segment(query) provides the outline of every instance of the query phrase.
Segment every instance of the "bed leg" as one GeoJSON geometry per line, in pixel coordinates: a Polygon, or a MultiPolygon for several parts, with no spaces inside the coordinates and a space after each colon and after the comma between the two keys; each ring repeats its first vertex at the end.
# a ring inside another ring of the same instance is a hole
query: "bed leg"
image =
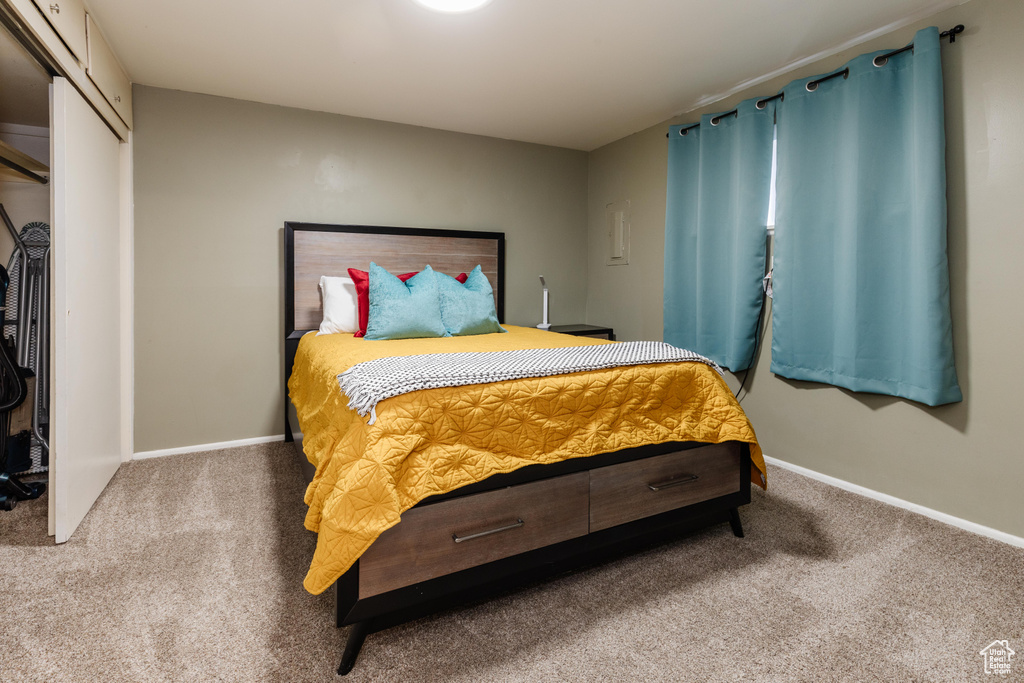
{"type": "Polygon", "coordinates": [[[341,661],[337,671],[338,675],[346,675],[352,670],[371,625],[371,620],[369,619],[355,623],[350,631],[341,661]]]}
{"type": "Polygon", "coordinates": [[[738,512],[738,508],[731,508],[729,511],[729,522],[733,532],[736,537],[743,538],[744,534],[740,517],[738,512]]]}
{"type": "Polygon", "coordinates": [[[289,419],[288,410],[287,399],[286,402],[284,424],[284,440],[289,443],[293,442],[294,438],[289,419]]]}

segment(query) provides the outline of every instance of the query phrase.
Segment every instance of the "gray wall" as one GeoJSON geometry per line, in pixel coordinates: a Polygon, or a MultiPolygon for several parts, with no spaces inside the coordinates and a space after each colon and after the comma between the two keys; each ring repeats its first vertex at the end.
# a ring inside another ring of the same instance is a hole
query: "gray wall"
{"type": "Polygon", "coordinates": [[[1024,219],[1020,189],[1024,187],[1024,81],[1019,70],[1024,62],[1024,4],[1018,0],[976,0],[744,92],[707,108],[625,138],[591,153],[589,183],[590,268],[587,322],[614,326],[620,339],[662,338],[663,241],[667,152],[665,133],[669,124],[696,121],[700,113],[727,110],[743,98],[774,93],[791,79],[830,71],[851,57],[870,50],[906,45],[917,28],[934,24],[943,30],[961,22],[968,30],[955,44],[942,47],[946,90],[949,245],[956,362],[965,402],[935,409],[900,399],[855,393],[833,387],[778,378],[769,372],[771,338],[768,334],[743,404],[768,455],[1023,537],[1024,517],[1020,502],[1024,488],[1024,459],[1017,429],[1021,419],[1024,356],[1019,351],[1024,333],[1024,302],[1018,277],[1024,257],[1024,219]],[[626,199],[632,200],[632,250],[630,266],[604,266],[604,205],[626,199]]]}
{"type": "Polygon", "coordinates": [[[285,220],[505,231],[507,238],[507,322],[536,325],[540,317],[539,273],[545,275],[552,289],[552,316],[559,321],[582,321],[585,314],[586,270],[587,155],[581,152],[181,92],[138,86],[134,89],[135,275],[135,451],[143,451],[279,434],[283,432],[283,274],[282,226],[285,220]]]}

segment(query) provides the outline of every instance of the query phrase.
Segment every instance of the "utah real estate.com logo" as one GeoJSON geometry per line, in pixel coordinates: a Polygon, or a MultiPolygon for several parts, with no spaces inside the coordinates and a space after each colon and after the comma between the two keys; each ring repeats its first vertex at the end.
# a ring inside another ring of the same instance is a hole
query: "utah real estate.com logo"
{"type": "Polygon", "coordinates": [[[1011,667],[1011,659],[1016,653],[1010,648],[1008,640],[996,640],[983,649],[979,652],[984,658],[984,668],[985,674],[1005,675],[1010,673],[1011,667]]]}

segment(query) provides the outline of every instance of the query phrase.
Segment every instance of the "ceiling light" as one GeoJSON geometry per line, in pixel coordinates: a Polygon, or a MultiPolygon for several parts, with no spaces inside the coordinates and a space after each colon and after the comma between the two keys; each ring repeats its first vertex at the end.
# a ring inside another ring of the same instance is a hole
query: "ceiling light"
{"type": "Polygon", "coordinates": [[[490,2],[490,0],[414,0],[419,4],[429,9],[441,12],[452,13],[460,13],[472,11],[481,8],[490,2]]]}

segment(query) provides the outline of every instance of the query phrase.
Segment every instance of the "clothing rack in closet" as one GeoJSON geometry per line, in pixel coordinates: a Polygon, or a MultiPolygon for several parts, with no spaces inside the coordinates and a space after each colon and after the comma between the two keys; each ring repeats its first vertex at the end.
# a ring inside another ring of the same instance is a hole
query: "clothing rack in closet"
{"type": "Polygon", "coordinates": [[[48,179],[38,174],[49,173],[49,168],[44,164],[21,152],[5,142],[0,141],[0,180],[30,181],[42,184],[48,184],[48,179]]]}

